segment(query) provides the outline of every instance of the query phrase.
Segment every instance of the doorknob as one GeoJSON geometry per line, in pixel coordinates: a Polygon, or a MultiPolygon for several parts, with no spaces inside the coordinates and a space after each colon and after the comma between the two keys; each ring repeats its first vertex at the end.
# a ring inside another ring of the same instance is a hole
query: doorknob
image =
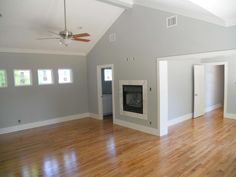
{"type": "Polygon", "coordinates": [[[194,94],[194,96],[198,96],[198,94],[194,94]]]}

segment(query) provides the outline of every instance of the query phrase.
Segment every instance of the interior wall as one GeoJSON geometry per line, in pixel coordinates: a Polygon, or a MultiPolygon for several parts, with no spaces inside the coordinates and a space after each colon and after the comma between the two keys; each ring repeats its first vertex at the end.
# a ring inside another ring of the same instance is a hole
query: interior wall
{"type": "Polygon", "coordinates": [[[0,88],[0,128],[3,128],[11,126],[18,125],[18,120],[21,120],[21,124],[47,120],[60,117],[88,112],[87,74],[86,57],[80,56],[52,55],[46,54],[0,53],[0,69],[6,69],[8,78],[8,88],[0,88]],[[31,69],[33,78],[33,85],[25,87],[14,87],[13,69],[31,69]],[[37,82],[37,69],[53,69],[55,83],[52,85],[47,85],[39,86],[37,82]],[[57,68],[71,68],[73,72],[73,84],[63,84],[59,85],[57,82],[57,68]]]}
{"type": "MultiPolygon", "coordinates": [[[[174,14],[135,5],[133,9],[126,10],[91,51],[88,56],[88,78],[89,100],[89,112],[97,114],[98,112],[97,97],[97,82],[96,69],[97,65],[108,64],[114,64],[114,69],[115,77],[114,81],[115,87],[115,100],[116,118],[121,120],[155,128],[157,128],[157,106],[157,77],[156,58],[160,57],[182,55],[186,54],[206,52],[236,48],[236,43],[235,36],[236,28],[227,28],[194,19],[181,16],[178,16],[178,26],[173,28],[166,28],[166,18],[174,14]],[[147,80],[149,89],[148,94],[148,121],[120,115],[119,98],[119,80],[147,80]],[[109,36],[111,33],[115,33],[117,37],[116,41],[112,42],[109,42],[109,36]]],[[[172,117],[178,117],[177,113],[176,115],[172,115],[172,117]]],[[[171,87],[168,89],[176,89],[171,87]]],[[[184,98],[185,94],[181,96],[184,98]]]]}
{"type": "Polygon", "coordinates": [[[224,101],[224,66],[222,65],[206,65],[205,70],[205,76],[206,96],[206,109],[215,105],[219,105],[219,104],[223,105],[224,101]]]}
{"type": "Polygon", "coordinates": [[[174,60],[168,61],[168,114],[168,119],[171,120],[193,113],[193,87],[194,83],[193,76],[193,68],[195,64],[200,64],[202,60],[195,60],[189,59],[187,60],[174,60]]]}

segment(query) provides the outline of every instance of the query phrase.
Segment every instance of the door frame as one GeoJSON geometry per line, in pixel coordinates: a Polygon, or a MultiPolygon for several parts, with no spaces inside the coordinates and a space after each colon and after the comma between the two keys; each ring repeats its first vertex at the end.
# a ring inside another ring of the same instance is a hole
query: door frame
{"type": "Polygon", "coordinates": [[[157,61],[157,116],[158,128],[159,136],[163,136],[168,134],[168,61],[166,60],[159,60],[161,61],[157,61]]]}
{"type": "Polygon", "coordinates": [[[112,70],[112,101],[113,121],[114,123],[115,117],[115,97],[114,90],[115,92],[114,85],[114,80],[115,82],[114,75],[114,65],[112,64],[107,64],[105,65],[97,65],[97,91],[98,107],[98,115],[100,120],[103,120],[104,119],[103,114],[103,108],[102,91],[102,79],[101,75],[102,73],[102,69],[109,68],[113,69],[112,70]]]}
{"type": "Polygon", "coordinates": [[[208,62],[210,63],[206,62],[208,63],[201,63],[205,66],[224,66],[224,119],[227,115],[227,106],[228,104],[227,105],[228,88],[227,90],[228,84],[228,62],[208,62]]]}

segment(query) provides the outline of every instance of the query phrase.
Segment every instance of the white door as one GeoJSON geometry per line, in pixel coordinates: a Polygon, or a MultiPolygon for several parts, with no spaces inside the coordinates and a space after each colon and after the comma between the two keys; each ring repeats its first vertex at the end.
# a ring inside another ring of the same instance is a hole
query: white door
{"type": "Polygon", "coordinates": [[[195,65],[194,68],[194,118],[200,117],[201,116],[205,114],[205,70],[204,65],[195,65]]]}

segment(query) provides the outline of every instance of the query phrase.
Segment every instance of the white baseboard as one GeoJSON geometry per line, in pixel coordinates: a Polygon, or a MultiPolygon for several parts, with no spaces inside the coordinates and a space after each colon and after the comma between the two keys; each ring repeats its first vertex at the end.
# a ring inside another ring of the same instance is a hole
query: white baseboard
{"type": "Polygon", "coordinates": [[[213,105],[206,108],[205,110],[206,114],[208,112],[210,112],[214,110],[222,107],[222,105],[220,102],[219,104],[213,105]]]}
{"type": "Polygon", "coordinates": [[[94,118],[92,119],[102,120],[104,119],[97,114],[91,113],[89,113],[89,117],[94,118]]]}
{"type": "Polygon", "coordinates": [[[232,114],[226,113],[225,116],[225,118],[231,119],[235,119],[236,121],[236,114],[232,114]]]}
{"type": "Polygon", "coordinates": [[[159,132],[158,129],[152,128],[146,126],[140,125],[134,123],[128,122],[121,120],[115,119],[114,122],[114,124],[118,125],[132,129],[133,129],[146,133],[154,135],[159,136],[159,132]]]}
{"type": "Polygon", "coordinates": [[[185,115],[184,116],[178,117],[174,119],[168,121],[168,126],[171,126],[182,122],[193,118],[193,114],[191,113],[185,115]]]}
{"type": "Polygon", "coordinates": [[[3,128],[0,129],[0,134],[3,134],[10,133],[23,130],[30,129],[38,127],[42,127],[43,126],[55,124],[64,122],[69,121],[85,118],[90,116],[90,114],[88,113],[82,113],[84,114],[80,114],[68,116],[57,118],[52,119],[38,122],[29,123],[15,126],[3,128]]]}

